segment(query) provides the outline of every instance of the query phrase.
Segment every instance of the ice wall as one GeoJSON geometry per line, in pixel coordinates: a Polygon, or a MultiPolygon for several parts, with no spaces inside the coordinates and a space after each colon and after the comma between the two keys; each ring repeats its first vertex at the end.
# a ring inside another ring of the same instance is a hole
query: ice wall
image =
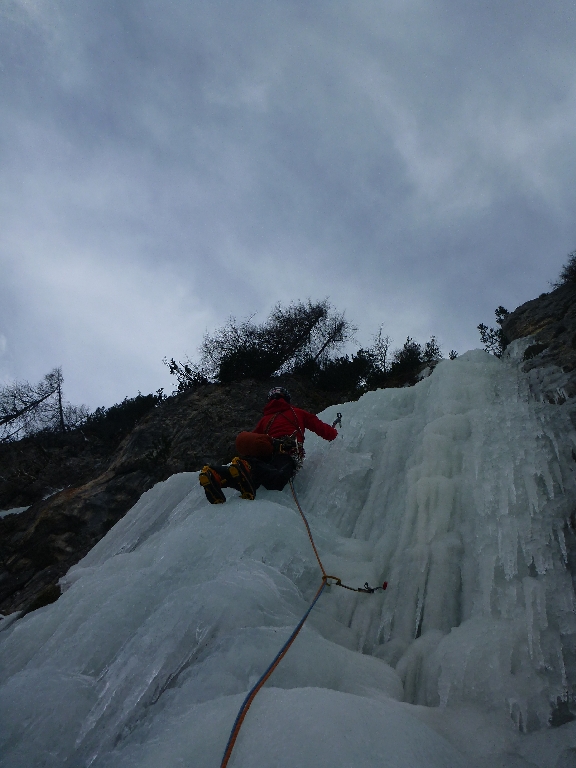
{"type": "MultiPolygon", "coordinates": [[[[332,587],[324,594],[305,629],[250,710],[230,766],[428,766],[566,766],[576,739],[573,723],[545,731],[551,712],[573,692],[576,675],[574,592],[567,568],[566,519],[576,501],[572,428],[561,407],[536,401],[513,361],[499,361],[480,351],[441,363],[432,375],[413,388],[377,391],[325,413],[326,421],[343,411],[342,434],[332,444],[307,436],[307,461],[295,483],[328,571],[355,585],[389,581],[386,594],[358,595],[332,587]]],[[[287,638],[321,581],[303,524],[288,493],[260,492],[255,503],[237,499],[232,492],[226,505],[208,506],[194,474],[181,474],[153,488],[64,579],[65,592],[58,601],[19,620],[0,633],[1,684],[0,689],[0,765],[6,768],[68,766],[103,768],[218,766],[228,733],[243,697],[287,638]]]]}
{"type": "Polygon", "coordinates": [[[336,523],[340,533],[371,543],[371,559],[390,585],[381,610],[375,612],[373,603],[355,600],[346,618],[359,637],[359,649],[392,663],[403,678],[406,699],[422,705],[455,705],[472,701],[495,708],[507,707],[522,731],[548,724],[552,702],[565,698],[576,682],[574,643],[576,636],[575,597],[567,567],[566,522],[575,505],[574,429],[560,407],[536,401],[514,362],[504,362],[476,350],[456,360],[441,363],[432,376],[413,388],[370,393],[357,403],[347,404],[344,437],[332,450],[315,445],[309,456],[315,470],[305,475],[305,504],[336,523]],[[325,487],[330,488],[325,505],[322,500],[325,487]]]}

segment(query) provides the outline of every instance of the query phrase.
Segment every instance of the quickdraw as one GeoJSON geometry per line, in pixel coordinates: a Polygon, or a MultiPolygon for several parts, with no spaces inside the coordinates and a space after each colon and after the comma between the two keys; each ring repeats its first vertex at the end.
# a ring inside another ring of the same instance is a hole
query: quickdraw
{"type": "Polygon", "coordinates": [[[323,580],[327,581],[329,578],[332,582],[327,582],[327,586],[335,585],[351,591],[371,594],[377,591],[386,591],[388,584],[385,580],[381,586],[374,587],[370,587],[366,581],[363,588],[355,588],[342,583],[341,579],[335,576],[331,576],[327,574],[321,560],[314,542],[310,527],[302,509],[295,491],[294,485],[292,480],[289,481],[294,500],[300,514],[306,527],[307,532],[314,552],[322,574],[323,580]]]}

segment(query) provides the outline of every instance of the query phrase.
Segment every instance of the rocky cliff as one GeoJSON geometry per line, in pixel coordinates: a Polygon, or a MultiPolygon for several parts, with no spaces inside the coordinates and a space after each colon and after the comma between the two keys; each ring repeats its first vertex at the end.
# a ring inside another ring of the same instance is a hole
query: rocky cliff
{"type": "MultiPolygon", "coordinates": [[[[32,505],[25,512],[0,518],[0,614],[32,610],[55,600],[59,595],[58,579],[75,563],[84,556],[133,505],[144,491],[175,473],[198,470],[206,463],[225,463],[234,456],[234,437],[242,430],[252,428],[259,418],[271,382],[246,380],[229,386],[209,385],[168,398],[147,414],[114,451],[109,444],[93,444],[78,433],[45,441],[32,439],[3,446],[1,454],[0,507],[32,505]]],[[[273,380],[289,386],[297,405],[316,413],[343,399],[343,394],[322,392],[295,378],[273,380]]]]}
{"type": "Polygon", "coordinates": [[[542,294],[539,298],[527,302],[508,315],[502,327],[506,339],[510,342],[522,340],[521,345],[516,344],[517,350],[523,357],[522,369],[528,373],[534,393],[558,404],[566,404],[575,419],[576,411],[576,283],[568,283],[549,293],[542,294]]]}

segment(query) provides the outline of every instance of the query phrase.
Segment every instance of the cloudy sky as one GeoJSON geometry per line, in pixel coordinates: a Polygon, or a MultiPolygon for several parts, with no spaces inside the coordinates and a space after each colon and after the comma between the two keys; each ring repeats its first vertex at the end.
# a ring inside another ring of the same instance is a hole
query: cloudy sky
{"type": "Polygon", "coordinates": [[[576,242],[576,2],[567,0],[228,0],[2,0],[0,15],[0,381],[37,378],[62,364],[68,398],[95,407],[172,385],[161,358],[193,356],[204,332],[223,324],[230,314],[263,320],[275,302],[327,297],[359,327],[358,342],[367,343],[380,324],[399,346],[409,334],[422,342],[435,333],[445,352],[478,346],[477,323],[492,323],[497,304],[512,309],[548,289],[576,242]]]}

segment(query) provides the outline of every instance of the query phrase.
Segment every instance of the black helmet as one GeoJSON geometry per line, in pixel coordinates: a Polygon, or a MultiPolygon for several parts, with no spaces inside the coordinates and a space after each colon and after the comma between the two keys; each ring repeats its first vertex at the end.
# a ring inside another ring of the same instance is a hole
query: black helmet
{"type": "Polygon", "coordinates": [[[282,398],[286,400],[289,404],[291,397],[289,391],[283,387],[279,386],[271,389],[268,393],[268,401],[275,399],[282,398]]]}

